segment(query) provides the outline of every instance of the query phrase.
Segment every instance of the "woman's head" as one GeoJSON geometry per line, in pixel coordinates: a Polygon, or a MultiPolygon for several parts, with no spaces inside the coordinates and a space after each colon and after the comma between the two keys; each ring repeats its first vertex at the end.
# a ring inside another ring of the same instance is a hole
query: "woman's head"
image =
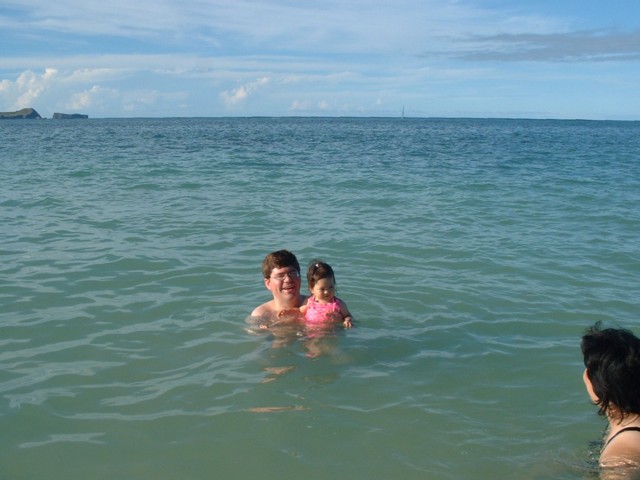
{"type": "Polygon", "coordinates": [[[319,260],[314,260],[309,265],[307,272],[307,278],[309,290],[313,293],[316,298],[332,298],[335,293],[335,275],[331,265],[319,260]]]}
{"type": "Polygon", "coordinates": [[[602,329],[599,322],[589,328],[582,338],[581,345],[586,371],[586,375],[596,399],[600,414],[610,413],[612,408],[622,418],[631,415],[640,414],[640,339],[634,336],[629,330],[612,328],[602,329]]]}

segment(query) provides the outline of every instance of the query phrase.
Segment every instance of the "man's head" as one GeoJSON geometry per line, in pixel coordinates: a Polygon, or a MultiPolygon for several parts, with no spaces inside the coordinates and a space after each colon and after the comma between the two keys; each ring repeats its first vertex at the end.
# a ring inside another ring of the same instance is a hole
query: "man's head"
{"type": "Polygon", "coordinates": [[[294,254],[286,250],[281,250],[268,254],[265,258],[262,265],[262,269],[266,288],[271,292],[277,305],[281,308],[290,308],[299,307],[301,302],[300,291],[301,282],[300,275],[300,267],[297,259],[294,254]]]}
{"type": "Polygon", "coordinates": [[[287,267],[293,267],[300,274],[300,267],[296,256],[291,252],[287,250],[280,250],[268,254],[265,258],[262,264],[262,270],[264,279],[270,278],[274,269],[281,269],[287,267]]]}

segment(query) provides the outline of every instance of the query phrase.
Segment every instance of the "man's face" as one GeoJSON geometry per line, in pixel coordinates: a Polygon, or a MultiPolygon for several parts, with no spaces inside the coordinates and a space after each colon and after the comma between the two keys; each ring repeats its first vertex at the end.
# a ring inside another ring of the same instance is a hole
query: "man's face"
{"type": "Polygon", "coordinates": [[[266,288],[271,291],[275,298],[288,299],[297,299],[300,294],[301,279],[299,274],[294,267],[285,267],[281,268],[274,268],[271,273],[270,277],[265,279],[266,288]]]}

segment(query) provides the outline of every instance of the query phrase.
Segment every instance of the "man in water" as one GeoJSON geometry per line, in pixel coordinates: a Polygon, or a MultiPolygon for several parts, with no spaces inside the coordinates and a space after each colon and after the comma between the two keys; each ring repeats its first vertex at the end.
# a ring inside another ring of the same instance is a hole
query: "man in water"
{"type": "Polygon", "coordinates": [[[272,321],[281,318],[290,316],[296,318],[300,315],[299,308],[307,298],[300,294],[301,281],[300,274],[300,267],[296,256],[288,250],[280,250],[268,254],[262,264],[263,277],[265,286],[273,295],[273,299],[255,308],[251,314],[252,317],[261,317],[272,321]]]}

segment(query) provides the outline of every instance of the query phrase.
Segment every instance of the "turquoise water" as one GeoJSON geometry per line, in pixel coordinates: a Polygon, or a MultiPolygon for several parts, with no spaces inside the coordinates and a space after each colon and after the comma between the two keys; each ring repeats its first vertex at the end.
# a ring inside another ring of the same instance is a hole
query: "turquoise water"
{"type": "Polygon", "coordinates": [[[325,479],[598,478],[593,460],[604,425],[583,390],[579,337],[597,319],[638,331],[640,263],[640,122],[415,119],[255,119],[141,119],[70,121],[8,121],[0,123],[0,422],[0,478],[131,479],[325,479]],[[267,252],[284,247],[295,252],[303,265],[318,256],[335,267],[339,291],[357,320],[357,327],[326,338],[328,354],[308,359],[303,336],[281,346],[271,335],[247,330],[249,311],[269,298],[261,280],[260,263],[267,252]]]}

